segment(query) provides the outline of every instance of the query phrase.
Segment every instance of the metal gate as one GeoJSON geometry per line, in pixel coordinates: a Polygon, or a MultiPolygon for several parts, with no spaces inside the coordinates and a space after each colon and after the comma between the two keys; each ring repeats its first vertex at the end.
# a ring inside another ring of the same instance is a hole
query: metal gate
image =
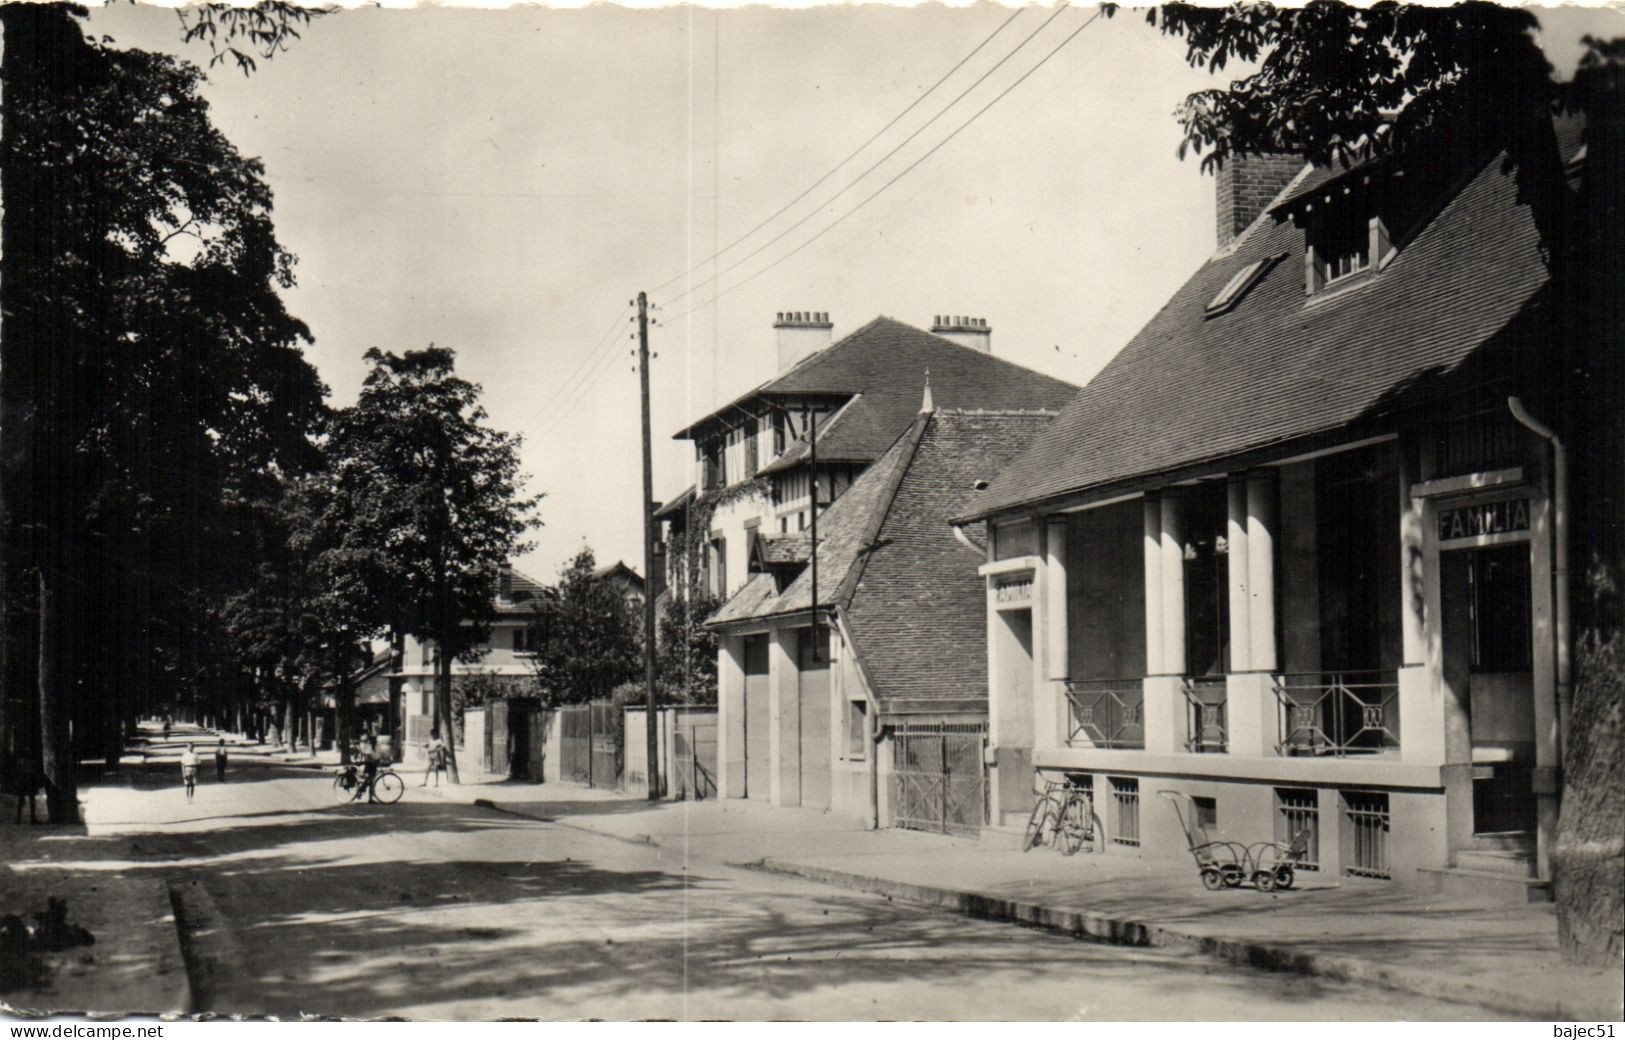
{"type": "Polygon", "coordinates": [[[986,819],[985,768],[983,758],[986,735],[986,722],[961,723],[911,723],[893,729],[894,767],[892,777],[893,820],[897,827],[965,836],[977,836],[986,819]]]}
{"type": "Polygon", "coordinates": [[[622,711],[609,701],[595,701],[590,704],[591,746],[590,772],[588,782],[591,786],[599,788],[619,788],[621,779],[622,767],[622,711]]]}
{"type": "Polygon", "coordinates": [[[714,722],[690,724],[678,724],[674,732],[675,770],[673,795],[681,798],[697,800],[716,797],[715,773],[717,745],[717,728],[714,722]]]}
{"type": "Polygon", "coordinates": [[[591,780],[592,728],[591,709],[586,705],[559,708],[557,713],[560,730],[560,778],[568,781],[585,784],[591,780]]]}

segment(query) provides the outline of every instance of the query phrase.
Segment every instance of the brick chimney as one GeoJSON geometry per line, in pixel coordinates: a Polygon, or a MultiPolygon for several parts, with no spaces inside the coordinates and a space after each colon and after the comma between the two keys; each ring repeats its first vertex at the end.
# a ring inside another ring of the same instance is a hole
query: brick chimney
{"type": "Polygon", "coordinates": [[[1305,165],[1300,157],[1287,153],[1271,153],[1261,155],[1231,156],[1216,175],[1216,224],[1218,249],[1225,249],[1252,223],[1305,165]]]}
{"type": "Polygon", "coordinates": [[[827,312],[778,312],[773,326],[777,331],[779,371],[783,372],[805,358],[830,345],[833,327],[827,312]]]}
{"type": "Polygon", "coordinates": [[[991,328],[986,319],[973,317],[936,315],[930,331],[951,341],[987,354],[991,354],[991,328]]]}

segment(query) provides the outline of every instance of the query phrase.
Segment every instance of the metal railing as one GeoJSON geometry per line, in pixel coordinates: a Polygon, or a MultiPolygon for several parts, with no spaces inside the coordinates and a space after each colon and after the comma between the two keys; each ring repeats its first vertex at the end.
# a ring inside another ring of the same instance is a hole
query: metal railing
{"type": "Polygon", "coordinates": [[[1390,813],[1388,795],[1381,793],[1348,792],[1345,796],[1345,815],[1349,830],[1348,856],[1344,868],[1345,874],[1358,877],[1386,879],[1391,877],[1388,856],[1388,838],[1390,826],[1390,813]]]}
{"type": "Polygon", "coordinates": [[[1140,846],[1139,791],[1139,779],[1111,777],[1109,780],[1113,805],[1113,821],[1110,839],[1115,845],[1140,846]]]}
{"type": "Polygon", "coordinates": [[[1182,678],[1182,689],[1187,705],[1187,750],[1193,753],[1221,753],[1227,751],[1227,679],[1223,676],[1198,676],[1182,678]]]}
{"type": "Polygon", "coordinates": [[[1298,860],[1298,868],[1302,870],[1319,871],[1319,817],[1317,793],[1313,789],[1291,788],[1276,788],[1277,820],[1276,839],[1283,844],[1289,844],[1297,834],[1307,830],[1310,835],[1305,855],[1298,860]]]}
{"type": "Polygon", "coordinates": [[[1068,746],[1084,745],[1112,749],[1144,749],[1143,702],[1143,679],[1136,679],[1072,680],[1065,684],[1068,707],[1068,746]]]}
{"type": "Polygon", "coordinates": [[[1278,702],[1279,740],[1276,749],[1281,755],[1326,755],[1375,754],[1400,748],[1397,674],[1392,669],[1360,672],[1293,673],[1275,676],[1274,691],[1278,702]]]}

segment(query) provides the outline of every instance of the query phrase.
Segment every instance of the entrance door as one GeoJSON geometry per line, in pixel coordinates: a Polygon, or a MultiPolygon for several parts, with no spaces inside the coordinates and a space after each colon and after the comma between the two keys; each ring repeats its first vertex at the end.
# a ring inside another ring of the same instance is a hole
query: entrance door
{"type": "Polygon", "coordinates": [[[1441,552],[1445,665],[1446,679],[1468,707],[1473,767],[1474,834],[1534,831],[1537,805],[1530,785],[1535,753],[1534,697],[1532,667],[1530,546],[1523,542],[1507,545],[1441,552]]]}
{"type": "Polygon", "coordinates": [[[767,635],[747,636],[744,641],[745,716],[744,735],[746,787],[745,794],[748,798],[766,800],[770,797],[770,735],[769,644],[767,635]]]}
{"type": "Polygon", "coordinates": [[[801,805],[826,810],[830,803],[831,761],[830,677],[827,650],[827,629],[823,628],[798,629],[798,686],[800,727],[799,742],[801,805]]]}
{"type": "Polygon", "coordinates": [[[509,750],[508,761],[510,778],[524,780],[534,779],[530,776],[530,740],[531,732],[528,705],[521,701],[510,701],[507,719],[507,726],[509,750]]]}

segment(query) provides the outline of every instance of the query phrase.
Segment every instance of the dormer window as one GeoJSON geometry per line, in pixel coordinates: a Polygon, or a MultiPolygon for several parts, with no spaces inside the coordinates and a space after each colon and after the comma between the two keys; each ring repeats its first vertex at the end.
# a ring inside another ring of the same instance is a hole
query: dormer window
{"type": "Polygon", "coordinates": [[[1348,206],[1328,212],[1313,232],[1313,243],[1321,283],[1325,285],[1368,270],[1371,264],[1370,222],[1358,207],[1348,206]]]}

